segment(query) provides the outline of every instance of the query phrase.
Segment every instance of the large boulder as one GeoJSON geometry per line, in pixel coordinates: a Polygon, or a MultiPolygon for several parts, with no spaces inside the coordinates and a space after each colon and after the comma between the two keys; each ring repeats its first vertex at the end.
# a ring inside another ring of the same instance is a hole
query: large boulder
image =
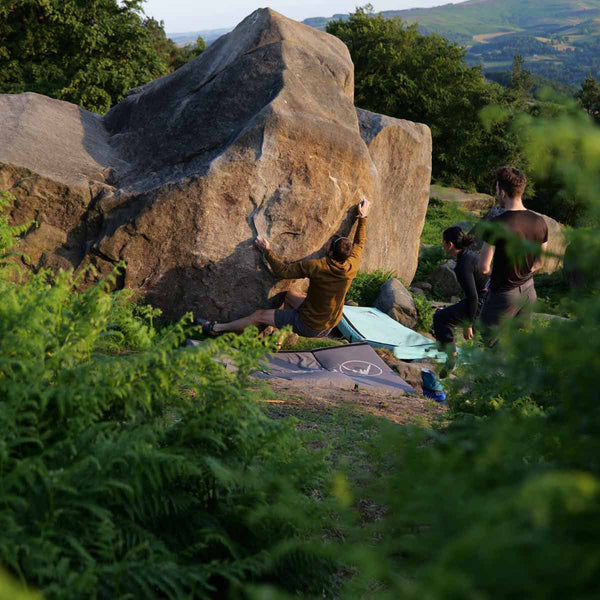
{"type": "Polygon", "coordinates": [[[420,239],[427,210],[431,173],[431,136],[428,126],[377,114],[357,108],[361,136],[366,143],[378,173],[377,184],[377,195],[379,199],[372,208],[371,227],[382,234],[375,243],[367,244],[363,255],[364,265],[389,264],[398,277],[407,282],[411,282],[417,269],[420,239]],[[414,225],[414,230],[406,225],[410,223],[414,225]]]}
{"type": "Polygon", "coordinates": [[[252,244],[257,233],[268,237],[275,251],[287,261],[318,255],[332,234],[349,234],[356,204],[364,194],[374,202],[361,269],[388,269],[409,282],[416,271],[418,245],[426,211],[431,163],[431,137],[428,127],[360,111],[353,107],[353,66],[346,46],[334,37],[288,19],[269,9],[258,9],[198,57],[172,74],[135,90],[103,118],[74,106],[35,94],[0,96],[0,185],[18,198],[11,216],[15,222],[35,218],[45,229],[24,238],[21,250],[33,253],[35,266],[83,268],[92,264],[100,276],[110,272],[120,260],[127,264],[120,284],[136,289],[173,318],[190,309],[209,318],[233,319],[260,306],[277,305],[279,292],[304,282],[276,282],[252,244]]]}
{"type": "Polygon", "coordinates": [[[392,278],[382,285],[374,303],[374,307],[378,309],[403,325],[410,328],[415,328],[418,318],[417,308],[411,295],[397,278],[392,278]]]}

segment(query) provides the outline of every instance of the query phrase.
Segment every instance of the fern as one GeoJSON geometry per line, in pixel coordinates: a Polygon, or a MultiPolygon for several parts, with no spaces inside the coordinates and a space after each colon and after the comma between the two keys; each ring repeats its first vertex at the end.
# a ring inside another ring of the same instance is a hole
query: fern
{"type": "MultiPolygon", "coordinates": [[[[181,346],[192,330],[190,315],[157,330],[151,321],[159,312],[134,302],[130,292],[109,292],[114,275],[83,291],[72,272],[32,274],[21,286],[11,281],[6,267],[0,267],[0,444],[0,562],[23,582],[40,589],[47,599],[94,598],[214,598],[250,581],[285,579],[272,558],[279,543],[289,541],[293,550],[297,532],[323,510],[303,494],[304,486],[319,478],[323,468],[321,457],[304,451],[292,424],[268,419],[255,401],[260,393],[250,387],[250,375],[273,342],[258,339],[255,328],[240,336],[230,334],[196,348],[181,346]],[[292,523],[276,507],[291,500],[302,509],[292,523]],[[237,368],[232,373],[223,366],[223,356],[237,368]]],[[[23,229],[9,227],[4,219],[0,223],[0,249],[6,251],[23,229]]],[[[301,591],[309,576],[299,578],[293,591],[301,591]]]]}

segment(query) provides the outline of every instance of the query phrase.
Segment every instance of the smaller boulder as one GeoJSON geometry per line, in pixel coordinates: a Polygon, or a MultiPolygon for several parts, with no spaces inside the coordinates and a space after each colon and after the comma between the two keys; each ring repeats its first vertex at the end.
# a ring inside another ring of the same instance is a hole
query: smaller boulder
{"type": "Polygon", "coordinates": [[[484,212],[493,206],[495,201],[494,197],[487,194],[479,193],[471,193],[455,188],[447,187],[433,184],[430,188],[430,198],[435,198],[441,201],[458,204],[462,209],[473,212],[484,212]]]}
{"type": "Polygon", "coordinates": [[[421,281],[417,282],[413,282],[412,287],[414,288],[418,288],[424,291],[431,291],[432,289],[432,285],[428,282],[421,281]]]}
{"type": "Polygon", "coordinates": [[[412,328],[416,327],[417,321],[417,310],[412,296],[398,279],[392,278],[382,285],[375,301],[374,306],[398,322],[407,327],[412,328]]]}
{"type": "Polygon", "coordinates": [[[429,277],[430,281],[440,294],[447,298],[461,294],[462,290],[459,284],[454,271],[456,264],[454,260],[448,260],[437,268],[429,277]]]}
{"type": "Polygon", "coordinates": [[[425,297],[426,295],[424,290],[418,287],[415,287],[413,286],[409,288],[409,291],[414,295],[425,297]]]}

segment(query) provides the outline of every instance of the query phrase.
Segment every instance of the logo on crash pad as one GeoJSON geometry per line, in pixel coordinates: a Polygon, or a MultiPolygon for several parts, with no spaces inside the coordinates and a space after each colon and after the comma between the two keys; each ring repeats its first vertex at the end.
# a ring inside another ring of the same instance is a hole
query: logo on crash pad
{"type": "Polygon", "coordinates": [[[355,375],[372,376],[372,377],[381,375],[383,371],[380,367],[370,362],[359,360],[350,360],[341,364],[341,370],[342,372],[346,371],[355,375]]]}

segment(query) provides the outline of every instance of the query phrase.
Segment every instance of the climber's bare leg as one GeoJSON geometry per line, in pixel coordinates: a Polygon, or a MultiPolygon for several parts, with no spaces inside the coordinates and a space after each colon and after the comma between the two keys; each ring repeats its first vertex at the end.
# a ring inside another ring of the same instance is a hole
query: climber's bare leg
{"type": "Polygon", "coordinates": [[[268,325],[275,325],[274,314],[276,310],[270,309],[259,309],[250,315],[227,323],[215,323],[212,330],[216,333],[219,333],[233,331],[243,331],[246,327],[254,325],[255,326],[263,324],[268,325]]]}

